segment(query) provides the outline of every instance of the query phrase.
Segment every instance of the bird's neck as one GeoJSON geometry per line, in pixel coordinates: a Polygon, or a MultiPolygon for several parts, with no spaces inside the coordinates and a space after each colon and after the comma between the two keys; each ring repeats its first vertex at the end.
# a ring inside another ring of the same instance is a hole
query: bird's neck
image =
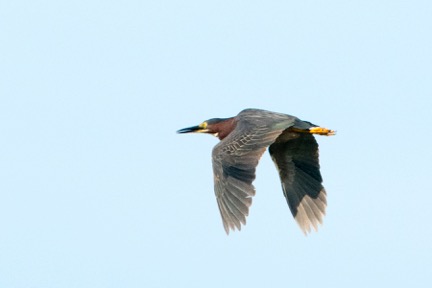
{"type": "Polygon", "coordinates": [[[221,140],[222,140],[227,136],[234,130],[237,123],[235,117],[230,117],[232,118],[227,118],[227,119],[221,122],[216,124],[215,131],[216,129],[217,137],[221,140]]]}

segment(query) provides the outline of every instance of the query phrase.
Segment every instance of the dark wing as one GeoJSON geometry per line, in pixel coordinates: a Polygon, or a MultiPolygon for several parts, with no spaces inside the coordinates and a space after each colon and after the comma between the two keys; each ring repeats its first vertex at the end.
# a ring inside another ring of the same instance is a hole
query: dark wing
{"type": "Polygon", "coordinates": [[[326,192],[322,184],[322,178],[320,173],[318,145],[314,137],[310,134],[291,132],[287,130],[269,147],[270,154],[278,169],[284,194],[287,200],[290,209],[297,222],[305,234],[311,231],[311,226],[316,230],[321,223],[325,214],[326,206],[326,192]]]}
{"type": "Polygon", "coordinates": [[[214,177],[215,192],[224,227],[228,235],[230,229],[241,229],[241,224],[245,225],[249,210],[252,203],[252,198],[255,194],[255,189],[252,183],[255,178],[255,170],[259,160],[267,147],[281,134],[283,130],[279,130],[273,131],[267,127],[242,127],[241,131],[233,131],[230,135],[215,146],[212,153],[214,177]]]}

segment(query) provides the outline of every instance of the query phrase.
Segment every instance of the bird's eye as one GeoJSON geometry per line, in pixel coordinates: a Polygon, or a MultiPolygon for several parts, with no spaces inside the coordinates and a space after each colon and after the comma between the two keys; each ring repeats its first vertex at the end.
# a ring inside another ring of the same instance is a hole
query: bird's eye
{"type": "Polygon", "coordinates": [[[200,124],[199,127],[203,129],[206,129],[208,125],[207,122],[204,122],[200,124]]]}

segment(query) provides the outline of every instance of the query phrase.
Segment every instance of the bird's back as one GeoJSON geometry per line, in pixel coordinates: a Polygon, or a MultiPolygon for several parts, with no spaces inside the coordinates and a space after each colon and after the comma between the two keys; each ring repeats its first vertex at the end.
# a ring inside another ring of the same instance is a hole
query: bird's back
{"type": "Polygon", "coordinates": [[[295,116],[259,109],[245,109],[240,112],[236,117],[236,119],[239,123],[240,129],[244,128],[245,129],[251,126],[262,127],[266,127],[272,130],[283,130],[290,127],[295,125],[298,121],[303,122],[295,116]]]}

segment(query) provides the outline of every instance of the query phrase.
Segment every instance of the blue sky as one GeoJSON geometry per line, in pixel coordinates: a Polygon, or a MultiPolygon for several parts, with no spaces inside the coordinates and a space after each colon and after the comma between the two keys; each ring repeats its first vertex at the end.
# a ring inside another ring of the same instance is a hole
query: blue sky
{"type": "Polygon", "coordinates": [[[0,287],[282,287],[383,287],[400,286],[429,287],[432,262],[430,141],[432,82],[432,5],[429,1],[54,1],[0,1],[0,287]],[[177,135],[175,131],[213,117],[229,117],[248,107],[286,113],[338,131],[336,137],[319,137],[321,169],[328,195],[327,215],[319,232],[305,237],[292,218],[282,193],[277,173],[267,152],[257,168],[256,195],[244,230],[225,236],[213,191],[211,160],[211,150],[218,140],[208,135],[177,135]]]}

